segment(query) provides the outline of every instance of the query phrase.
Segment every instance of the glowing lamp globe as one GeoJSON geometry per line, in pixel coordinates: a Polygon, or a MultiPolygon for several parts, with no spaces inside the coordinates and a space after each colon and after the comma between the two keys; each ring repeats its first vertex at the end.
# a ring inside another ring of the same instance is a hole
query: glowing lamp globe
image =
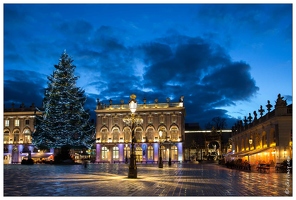
{"type": "Polygon", "coordinates": [[[132,113],[136,113],[135,112],[137,108],[137,103],[135,99],[136,98],[136,94],[135,96],[134,94],[130,96],[131,99],[129,103],[129,109],[130,109],[132,113]]]}

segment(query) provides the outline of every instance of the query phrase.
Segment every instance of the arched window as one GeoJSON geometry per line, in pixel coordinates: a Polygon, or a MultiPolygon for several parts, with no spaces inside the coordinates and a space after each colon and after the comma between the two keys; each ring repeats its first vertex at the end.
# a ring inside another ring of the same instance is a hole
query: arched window
{"type": "Polygon", "coordinates": [[[130,148],[127,144],[124,148],[124,157],[125,159],[130,158],[130,148]]]}
{"type": "Polygon", "coordinates": [[[166,136],[167,138],[167,131],[165,126],[161,126],[160,128],[159,126],[158,133],[159,141],[162,142],[166,141],[167,140],[166,136]],[[162,133],[160,137],[160,131],[162,133]]]}
{"type": "Polygon", "coordinates": [[[149,160],[153,160],[154,155],[153,148],[152,146],[148,146],[147,159],[149,160]]]}
{"type": "Polygon", "coordinates": [[[116,147],[113,147],[113,158],[114,160],[118,160],[119,158],[119,149],[116,145],[116,147]]]}
{"type": "Polygon", "coordinates": [[[171,135],[171,141],[178,141],[178,132],[179,132],[177,127],[175,126],[173,126],[170,131],[171,135]]]}
{"type": "Polygon", "coordinates": [[[138,162],[142,161],[143,154],[142,149],[141,147],[136,147],[136,152],[135,150],[136,158],[137,163],[138,162]]]}
{"type": "Polygon", "coordinates": [[[25,129],[23,135],[24,133],[24,143],[31,143],[31,133],[29,129],[25,129]]]}
{"type": "Polygon", "coordinates": [[[148,142],[153,142],[154,129],[151,127],[149,128],[148,128],[146,137],[148,142]]]}
{"type": "Polygon", "coordinates": [[[105,128],[101,130],[102,136],[102,141],[103,143],[108,141],[108,132],[106,128],[105,128]]]}
{"type": "Polygon", "coordinates": [[[175,145],[171,147],[171,159],[174,160],[178,160],[178,152],[177,145],[176,147],[175,145]]]}
{"type": "Polygon", "coordinates": [[[142,129],[140,128],[136,128],[135,132],[135,136],[136,142],[142,142],[142,129]]]}
{"type": "Polygon", "coordinates": [[[17,129],[14,133],[14,135],[13,139],[14,137],[13,141],[18,143],[19,141],[19,135],[20,135],[18,130],[17,129]]]}
{"type": "Polygon", "coordinates": [[[108,160],[108,148],[106,147],[102,147],[102,160],[108,160]]]}
{"type": "Polygon", "coordinates": [[[119,129],[118,128],[114,128],[113,131],[113,142],[115,142],[115,143],[119,141],[119,129]]]}
{"type": "Polygon", "coordinates": [[[9,143],[9,132],[10,131],[6,130],[4,132],[4,143],[9,143]]]}
{"type": "Polygon", "coordinates": [[[130,128],[126,127],[125,127],[123,131],[124,133],[124,142],[126,143],[131,142],[131,132],[130,128]]]}

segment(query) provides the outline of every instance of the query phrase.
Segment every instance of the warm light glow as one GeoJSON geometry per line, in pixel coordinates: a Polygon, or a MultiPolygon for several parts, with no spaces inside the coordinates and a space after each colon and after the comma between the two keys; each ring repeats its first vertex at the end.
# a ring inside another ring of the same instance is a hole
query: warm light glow
{"type": "Polygon", "coordinates": [[[274,142],[270,144],[270,147],[275,147],[276,145],[276,143],[274,142]]]}
{"type": "Polygon", "coordinates": [[[132,100],[131,100],[129,104],[129,107],[132,113],[135,113],[137,108],[137,103],[132,100]]]}
{"type": "Polygon", "coordinates": [[[133,114],[134,112],[135,114],[137,107],[137,103],[135,99],[136,97],[136,95],[132,94],[130,97],[131,99],[129,103],[129,108],[133,114]]]}
{"type": "Polygon", "coordinates": [[[249,142],[249,144],[252,144],[252,139],[250,137],[249,142]]]}
{"type": "Polygon", "coordinates": [[[159,132],[159,136],[162,137],[163,132],[160,130],[159,132]]]}

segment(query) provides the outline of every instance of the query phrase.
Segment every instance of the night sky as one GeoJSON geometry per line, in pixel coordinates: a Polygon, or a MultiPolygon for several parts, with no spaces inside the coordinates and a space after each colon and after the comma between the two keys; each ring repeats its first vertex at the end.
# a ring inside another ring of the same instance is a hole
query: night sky
{"type": "Polygon", "coordinates": [[[159,102],[165,102],[168,96],[173,103],[179,101],[180,96],[184,95],[184,103],[186,110],[186,123],[197,122],[203,127],[215,117],[227,118],[226,123],[230,129],[238,119],[242,119],[262,106],[265,110],[268,99],[274,107],[278,93],[282,95],[288,104],[292,104],[292,4],[98,4],[15,4],[3,3],[3,59],[4,68],[3,72],[4,102],[6,109],[14,102],[17,108],[22,102],[28,107],[33,103],[40,108],[44,94],[44,90],[47,86],[47,77],[55,70],[54,65],[58,64],[60,57],[65,50],[72,58],[76,67],[75,75],[79,76],[77,86],[85,90],[87,98],[85,108],[90,109],[93,116],[97,99],[108,105],[111,98],[114,104],[120,104],[121,98],[127,103],[131,94],[135,93],[139,104],[143,103],[143,98],[147,98],[147,103],[152,103],[156,97],[159,102]]]}

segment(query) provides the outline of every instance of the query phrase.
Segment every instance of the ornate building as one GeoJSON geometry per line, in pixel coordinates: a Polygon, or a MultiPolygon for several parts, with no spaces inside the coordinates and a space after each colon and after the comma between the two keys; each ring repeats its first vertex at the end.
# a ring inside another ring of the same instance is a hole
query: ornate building
{"type": "Polygon", "coordinates": [[[34,130],[34,124],[35,114],[42,114],[35,111],[35,107],[33,103],[30,107],[26,107],[22,103],[19,108],[16,108],[14,104],[12,104],[11,108],[4,108],[4,121],[3,125],[4,131],[3,139],[4,145],[4,164],[21,163],[22,159],[26,158],[31,155],[33,159],[43,160],[41,159],[51,157],[52,152],[39,152],[32,144],[32,139],[31,134],[34,130]]]}
{"type": "MultiPolygon", "coordinates": [[[[142,123],[138,125],[134,128],[134,137],[136,161],[145,163],[154,162],[158,162],[159,156],[160,154],[164,162],[171,160],[173,162],[180,162],[184,160],[183,155],[183,144],[185,129],[185,109],[183,103],[183,95],[178,102],[172,103],[168,97],[165,103],[159,103],[157,98],[153,103],[147,103],[146,99],[143,99],[143,104],[138,104],[136,112],[136,118],[140,118],[142,123]]],[[[131,117],[131,112],[128,103],[126,105],[122,99],[119,104],[113,104],[111,99],[108,105],[104,105],[98,100],[95,112],[96,114],[96,162],[107,162],[111,163],[120,162],[126,162],[130,159],[132,136],[132,130],[130,125],[127,124],[122,120],[131,117]]]]}
{"type": "Polygon", "coordinates": [[[292,159],[292,104],[288,106],[279,93],[275,106],[275,110],[271,110],[272,106],[269,100],[266,106],[267,112],[264,116],[263,114],[265,111],[261,106],[258,111],[260,115],[259,119],[255,110],[252,118],[251,112],[243,121],[239,121],[232,129],[233,134],[230,143],[228,153],[228,159],[238,159],[238,158],[249,161],[251,165],[255,165],[259,163],[266,163],[273,164],[292,159]]]}

